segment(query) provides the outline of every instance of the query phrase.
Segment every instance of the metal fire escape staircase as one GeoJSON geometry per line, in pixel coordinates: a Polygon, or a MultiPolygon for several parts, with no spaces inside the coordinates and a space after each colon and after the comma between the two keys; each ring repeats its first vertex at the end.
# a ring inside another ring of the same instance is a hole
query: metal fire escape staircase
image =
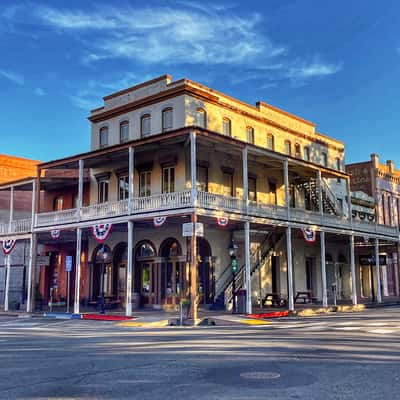
{"type": "MultiPolygon", "coordinates": [[[[260,246],[250,254],[250,263],[251,267],[250,272],[250,276],[257,272],[261,266],[263,266],[272,255],[276,245],[284,235],[278,236],[275,241],[273,232],[270,232],[260,246]]],[[[232,292],[233,285],[232,284],[232,276],[231,265],[229,264],[225,269],[221,275],[221,277],[224,281],[215,297],[215,300],[210,309],[225,309],[228,304],[232,302],[233,293],[232,292]]],[[[245,287],[245,266],[243,263],[235,275],[235,283],[236,291],[245,287]]]]}
{"type": "MultiPolygon", "coordinates": [[[[323,209],[324,213],[340,216],[344,215],[343,214],[343,210],[336,197],[332,190],[330,188],[325,179],[321,179],[322,201],[323,209]]],[[[297,188],[304,191],[304,195],[309,198],[315,210],[319,210],[319,187],[316,179],[310,179],[310,180],[297,183],[297,188]]]]}

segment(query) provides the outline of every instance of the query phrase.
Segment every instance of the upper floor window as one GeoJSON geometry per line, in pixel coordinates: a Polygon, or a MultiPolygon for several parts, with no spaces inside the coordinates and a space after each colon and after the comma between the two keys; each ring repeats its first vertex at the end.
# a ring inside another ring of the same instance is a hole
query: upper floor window
{"type": "Polygon", "coordinates": [[[304,151],[303,149],[304,155],[304,160],[306,161],[310,161],[310,151],[309,147],[304,147],[304,151]]]}
{"type": "Polygon", "coordinates": [[[328,160],[327,153],[323,152],[322,155],[322,165],[326,167],[328,166],[328,160]]]}
{"type": "Polygon", "coordinates": [[[208,168],[204,166],[197,166],[197,190],[207,192],[208,190],[208,168]]]}
{"type": "Polygon", "coordinates": [[[127,174],[125,174],[119,176],[119,188],[118,199],[121,200],[128,199],[129,195],[129,178],[127,174]]]}
{"type": "Polygon", "coordinates": [[[162,192],[165,193],[170,193],[175,191],[175,167],[171,166],[172,167],[164,167],[162,170],[162,192]]]}
{"type": "Polygon", "coordinates": [[[224,117],[222,121],[222,130],[224,135],[227,136],[232,136],[231,127],[231,120],[228,118],[224,117]]]}
{"type": "Polygon", "coordinates": [[[295,157],[297,158],[301,158],[301,147],[299,143],[296,143],[295,146],[295,157]]]}
{"type": "Polygon", "coordinates": [[[254,128],[249,126],[246,129],[246,131],[247,141],[252,144],[254,144],[255,140],[254,135],[254,128]]]}
{"type": "Polygon", "coordinates": [[[128,121],[124,121],[120,123],[120,143],[123,143],[129,140],[129,123],[128,121]]]}
{"type": "Polygon", "coordinates": [[[141,117],[141,136],[143,137],[148,136],[151,132],[151,116],[150,114],[146,114],[141,117]]]}
{"type": "Polygon", "coordinates": [[[248,199],[251,201],[256,201],[257,199],[257,194],[256,181],[256,177],[249,177],[248,180],[248,199]]]}
{"type": "Polygon", "coordinates": [[[341,171],[341,162],[340,158],[336,158],[336,169],[339,171],[341,171]]]}
{"type": "Polygon", "coordinates": [[[291,142],[288,140],[287,139],[284,143],[284,147],[285,153],[286,154],[290,156],[291,156],[291,142]]]}
{"type": "Polygon", "coordinates": [[[234,182],[233,178],[234,178],[233,172],[228,171],[224,171],[223,174],[223,192],[224,196],[228,196],[233,197],[234,193],[234,182]]]}
{"type": "Polygon", "coordinates": [[[207,114],[205,110],[201,108],[198,108],[196,111],[196,125],[200,127],[205,128],[207,127],[207,114]]]}
{"type": "Polygon", "coordinates": [[[100,148],[104,148],[104,147],[108,146],[108,127],[102,127],[100,130],[99,134],[99,138],[100,148]]]}
{"type": "Polygon", "coordinates": [[[53,208],[54,211],[62,211],[63,209],[63,197],[61,196],[59,196],[54,199],[53,208]]]}
{"type": "Polygon", "coordinates": [[[274,152],[274,135],[270,134],[268,134],[267,137],[267,147],[269,150],[273,150],[274,152]]]}
{"type": "Polygon", "coordinates": [[[151,171],[141,171],[139,175],[139,196],[142,197],[146,197],[151,195],[151,171]]]}
{"type": "Polygon", "coordinates": [[[170,107],[165,109],[162,112],[162,131],[165,132],[169,130],[173,129],[173,109],[170,107]]]}
{"type": "Polygon", "coordinates": [[[107,179],[100,179],[98,182],[98,203],[103,203],[108,202],[108,196],[109,180],[107,179]]]}

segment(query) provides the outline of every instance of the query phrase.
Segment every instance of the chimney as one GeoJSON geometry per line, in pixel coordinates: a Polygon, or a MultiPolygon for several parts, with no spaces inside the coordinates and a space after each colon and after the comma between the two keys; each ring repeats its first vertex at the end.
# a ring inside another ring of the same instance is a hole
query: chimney
{"type": "Polygon", "coordinates": [[[395,167],[394,165],[394,161],[392,160],[387,160],[386,163],[388,167],[390,172],[394,172],[395,167]]]}
{"type": "Polygon", "coordinates": [[[372,154],[371,155],[371,159],[372,165],[374,168],[378,168],[379,163],[379,159],[378,154],[374,153],[372,154]]]}

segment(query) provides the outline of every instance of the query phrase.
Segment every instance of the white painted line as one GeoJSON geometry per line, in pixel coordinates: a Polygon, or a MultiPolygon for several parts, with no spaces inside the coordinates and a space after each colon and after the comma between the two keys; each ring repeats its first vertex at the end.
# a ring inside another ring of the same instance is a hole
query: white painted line
{"type": "Polygon", "coordinates": [[[394,330],[388,329],[375,329],[373,330],[368,330],[368,334],[369,333],[386,334],[395,332],[394,330]]]}

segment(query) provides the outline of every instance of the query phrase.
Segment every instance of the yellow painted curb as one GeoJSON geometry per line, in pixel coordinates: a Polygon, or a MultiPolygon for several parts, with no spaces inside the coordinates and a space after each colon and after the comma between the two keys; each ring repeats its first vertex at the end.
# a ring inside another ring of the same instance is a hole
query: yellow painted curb
{"type": "Polygon", "coordinates": [[[244,324],[251,325],[265,325],[272,324],[272,322],[270,321],[265,320],[251,319],[242,319],[244,320],[239,320],[239,322],[244,324]]]}
{"type": "Polygon", "coordinates": [[[134,321],[122,322],[117,324],[118,326],[127,327],[163,327],[168,326],[168,320],[161,320],[159,321],[150,322],[142,321],[134,321]]]}

